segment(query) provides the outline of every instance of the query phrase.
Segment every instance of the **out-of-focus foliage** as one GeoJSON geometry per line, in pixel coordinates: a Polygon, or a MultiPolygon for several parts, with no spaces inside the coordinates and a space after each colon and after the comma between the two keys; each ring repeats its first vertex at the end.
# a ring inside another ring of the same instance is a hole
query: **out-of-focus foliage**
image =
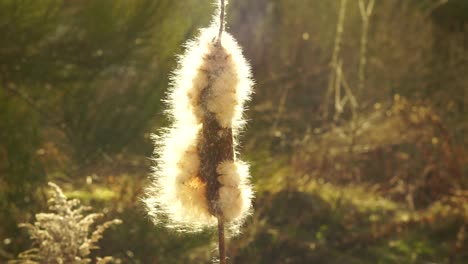
{"type": "Polygon", "coordinates": [[[181,45],[201,23],[209,20],[210,7],[201,6],[195,1],[155,1],[149,0],[127,1],[34,1],[30,0],[16,1],[2,0],[0,4],[0,34],[2,38],[0,49],[0,134],[0,185],[2,217],[0,221],[0,236],[7,241],[3,255],[9,256],[8,251],[18,252],[20,243],[16,223],[28,221],[35,211],[46,205],[42,189],[37,188],[45,183],[46,179],[77,182],[83,182],[90,166],[103,160],[121,159],[129,166],[139,167],[140,180],[149,168],[144,158],[152,151],[147,139],[153,127],[164,123],[161,99],[175,61],[175,56],[181,49],[181,45]]]}
{"type": "MultiPolygon", "coordinates": [[[[363,19],[358,4],[368,5],[372,0],[347,1],[337,65],[331,63],[342,0],[238,0],[228,6],[228,29],[239,41],[252,65],[256,84],[248,116],[249,124],[242,138],[244,158],[250,162],[256,190],[255,213],[246,224],[243,234],[230,242],[230,259],[235,263],[464,263],[468,261],[467,229],[468,141],[467,85],[468,59],[466,43],[468,32],[468,2],[464,0],[376,0],[370,16],[363,89],[358,91],[363,19]],[[330,80],[340,80],[333,90],[328,89],[330,80]]],[[[31,222],[34,214],[46,208],[45,189],[47,180],[58,182],[70,197],[77,198],[125,222],[101,239],[98,255],[113,255],[128,263],[210,263],[215,247],[213,234],[181,235],[152,225],[146,217],[139,200],[151,164],[147,160],[153,148],[148,136],[167,124],[162,101],[176,56],[183,48],[182,43],[208,24],[214,7],[211,1],[187,1],[153,0],[119,1],[0,0],[0,167],[0,262],[12,259],[31,245],[26,234],[17,228],[18,223],[31,222]]]]}

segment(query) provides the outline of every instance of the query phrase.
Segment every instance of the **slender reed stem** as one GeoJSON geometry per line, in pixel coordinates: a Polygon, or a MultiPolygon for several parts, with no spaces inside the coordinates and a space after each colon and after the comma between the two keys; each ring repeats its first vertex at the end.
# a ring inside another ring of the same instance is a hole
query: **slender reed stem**
{"type": "Polygon", "coordinates": [[[217,178],[218,178],[217,167],[224,161],[234,161],[234,153],[232,128],[224,128],[220,126],[214,114],[209,112],[206,106],[206,97],[211,91],[211,86],[203,91],[201,96],[205,111],[208,113],[205,118],[201,131],[198,148],[198,152],[200,159],[199,175],[201,176],[201,180],[206,183],[206,192],[207,200],[210,201],[209,206],[209,210],[212,215],[217,217],[218,223],[219,250],[220,260],[221,264],[226,264],[226,257],[224,239],[224,217],[221,209],[216,201],[219,201],[219,192],[221,185],[217,178]]]}
{"type": "Polygon", "coordinates": [[[223,216],[218,216],[218,230],[219,248],[219,254],[220,264],[226,264],[226,258],[225,245],[224,226],[224,221],[222,217],[223,216]]]}
{"type": "Polygon", "coordinates": [[[366,78],[365,73],[367,62],[367,55],[368,35],[369,23],[372,12],[374,5],[374,0],[370,0],[366,6],[363,0],[359,0],[359,5],[362,21],[361,43],[360,52],[359,70],[358,79],[358,91],[357,95],[358,99],[361,99],[363,91],[364,91],[366,78]]]}
{"type": "Polygon", "coordinates": [[[329,111],[328,107],[329,107],[330,98],[332,95],[335,87],[336,77],[336,69],[341,47],[342,36],[344,29],[344,24],[346,13],[347,0],[341,0],[340,3],[338,19],[337,27],[335,37],[333,50],[332,57],[330,65],[330,72],[328,82],[328,87],[326,92],[325,97],[323,108],[323,117],[324,119],[328,118],[329,111]]]}
{"type": "MultiPolygon", "coordinates": [[[[218,213],[217,219],[218,221],[218,237],[219,259],[219,263],[222,264],[226,264],[225,240],[224,229],[224,220],[222,214],[218,213]]],[[[221,39],[223,30],[224,30],[225,8],[225,0],[220,0],[220,19],[219,24],[218,43],[221,44],[221,39]]],[[[231,144],[228,144],[231,149],[232,149],[232,131],[229,136],[230,138],[231,144]]],[[[231,160],[233,157],[233,152],[230,156],[231,160]]]]}
{"type": "Polygon", "coordinates": [[[219,27],[218,40],[219,44],[221,41],[222,33],[224,29],[225,10],[225,0],[220,0],[220,16],[219,27]]]}
{"type": "MultiPolygon", "coordinates": [[[[201,152],[202,161],[205,157],[215,166],[206,166],[211,168],[211,172],[202,173],[209,168],[202,168],[202,172],[201,175],[205,175],[216,176],[214,177],[209,177],[208,181],[209,189],[214,189],[207,193],[209,197],[212,201],[219,199],[219,183],[215,180],[217,176],[216,169],[221,160],[217,160],[221,158],[224,160],[233,160],[234,157],[233,148],[232,129],[228,129],[224,131],[215,120],[215,118],[211,116],[211,122],[205,122],[203,126],[208,128],[202,130],[206,132],[218,132],[222,131],[225,136],[220,140],[210,140],[210,135],[203,133],[203,138],[208,142],[215,142],[209,145],[217,147],[214,151],[206,151],[217,156],[215,157],[208,157],[211,155],[201,152]]],[[[224,221],[222,213],[218,207],[217,209],[214,205],[210,205],[210,211],[217,215],[218,227],[218,238],[219,260],[219,264],[226,264],[225,236],[224,233],[224,221]]],[[[219,29],[217,41],[217,45],[221,45],[221,39],[224,28],[225,12],[225,0],[220,0],[220,12],[219,29]]],[[[214,133],[214,135],[219,135],[219,133],[214,133]]]]}

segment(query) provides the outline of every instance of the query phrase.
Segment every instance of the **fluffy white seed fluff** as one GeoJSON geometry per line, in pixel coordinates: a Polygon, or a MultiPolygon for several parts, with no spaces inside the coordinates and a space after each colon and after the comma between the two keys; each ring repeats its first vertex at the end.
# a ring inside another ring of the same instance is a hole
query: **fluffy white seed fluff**
{"type": "MultiPolygon", "coordinates": [[[[250,96],[252,83],[250,76],[250,69],[237,43],[231,35],[224,33],[221,40],[222,46],[218,45],[213,41],[217,34],[217,27],[211,27],[206,29],[202,29],[200,36],[197,40],[191,42],[187,45],[188,51],[186,55],[181,58],[181,68],[174,79],[177,86],[184,88],[179,91],[175,91],[172,95],[171,101],[179,101],[181,95],[188,94],[189,107],[195,118],[195,122],[201,123],[205,114],[203,109],[201,108],[202,92],[209,87],[211,92],[206,94],[205,100],[209,111],[215,114],[218,121],[222,127],[231,127],[237,130],[243,124],[242,115],[244,103],[250,96]],[[181,75],[188,76],[192,76],[190,81],[179,79],[181,75]]],[[[176,117],[187,118],[184,116],[179,116],[176,112],[176,117]]]]}
{"type": "MultiPolygon", "coordinates": [[[[211,27],[200,30],[200,36],[186,45],[186,53],[179,58],[179,67],[172,77],[172,86],[167,101],[169,108],[168,112],[173,120],[173,125],[165,131],[163,136],[155,137],[156,146],[155,155],[156,165],[153,169],[152,185],[146,189],[147,195],[144,201],[151,217],[157,222],[165,216],[168,218],[168,226],[187,231],[196,231],[202,228],[216,225],[216,218],[209,211],[209,206],[206,197],[206,186],[199,176],[200,161],[197,150],[198,136],[204,119],[208,113],[214,115],[218,123],[225,128],[232,128],[235,139],[244,122],[242,116],[245,101],[250,97],[252,84],[250,73],[250,68],[234,38],[226,32],[222,33],[221,45],[217,45],[215,41],[218,34],[218,26],[214,23],[211,27]]],[[[221,184],[218,203],[231,230],[235,231],[248,213],[251,206],[252,191],[248,182],[249,177],[248,166],[244,163],[237,161],[225,161],[218,166],[218,180],[221,184]]]]}
{"type": "Polygon", "coordinates": [[[170,128],[163,137],[154,138],[158,145],[155,152],[159,156],[156,160],[157,165],[153,169],[153,175],[152,184],[147,190],[147,195],[145,202],[150,216],[158,223],[162,216],[169,217],[168,226],[179,230],[190,231],[196,231],[207,225],[214,225],[216,222],[216,218],[209,214],[205,191],[205,186],[200,180],[197,174],[199,169],[199,160],[196,145],[196,136],[200,126],[181,126],[170,128]]]}
{"type": "Polygon", "coordinates": [[[219,174],[218,180],[222,185],[219,192],[220,196],[218,202],[225,218],[228,221],[235,221],[247,214],[251,203],[251,199],[253,195],[252,190],[248,181],[249,176],[247,164],[237,161],[236,162],[230,161],[226,161],[218,165],[217,171],[219,174]]]}

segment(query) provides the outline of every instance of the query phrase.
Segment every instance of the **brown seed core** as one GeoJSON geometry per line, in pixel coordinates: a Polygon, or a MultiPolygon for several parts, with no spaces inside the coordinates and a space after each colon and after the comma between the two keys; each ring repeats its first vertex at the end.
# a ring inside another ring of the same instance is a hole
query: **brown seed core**
{"type": "MultiPolygon", "coordinates": [[[[206,183],[206,195],[210,212],[213,216],[222,217],[222,212],[218,205],[220,184],[217,179],[219,175],[217,172],[218,165],[225,161],[230,161],[234,160],[233,140],[232,133],[232,128],[223,128],[218,122],[214,113],[210,112],[207,108],[207,99],[212,91],[212,84],[218,73],[214,72],[215,73],[209,73],[209,79],[208,86],[200,93],[200,100],[204,113],[202,127],[198,136],[199,138],[197,147],[200,160],[199,174],[202,181],[206,183]]],[[[221,46],[215,48],[223,49],[221,46]]],[[[219,52],[219,50],[214,50],[214,52],[219,52]]]]}

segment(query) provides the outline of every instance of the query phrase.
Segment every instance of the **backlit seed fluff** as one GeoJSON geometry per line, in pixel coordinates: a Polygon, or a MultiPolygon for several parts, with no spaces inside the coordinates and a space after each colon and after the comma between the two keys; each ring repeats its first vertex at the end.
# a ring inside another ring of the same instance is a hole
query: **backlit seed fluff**
{"type": "Polygon", "coordinates": [[[249,181],[249,172],[247,164],[233,157],[216,165],[216,180],[219,184],[217,200],[209,201],[207,197],[207,182],[200,174],[201,163],[200,150],[207,143],[201,144],[203,125],[208,118],[214,118],[221,129],[232,130],[234,150],[237,145],[236,139],[244,121],[242,117],[245,101],[249,99],[252,89],[250,69],[236,41],[227,32],[223,32],[221,41],[217,43],[218,26],[214,23],[211,27],[200,30],[200,36],[186,45],[186,52],[179,60],[179,67],[172,76],[172,84],[167,101],[169,107],[168,112],[173,120],[172,126],[163,132],[163,136],[155,137],[156,146],[155,153],[156,164],[153,169],[151,185],[147,189],[144,201],[150,216],[156,223],[164,219],[166,226],[185,231],[197,231],[203,228],[215,226],[217,218],[210,209],[210,204],[221,211],[224,219],[234,233],[250,211],[253,194],[249,181]]]}
{"type": "Polygon", "coordinates": [[[248,167],[245,163],[239,162],[225,161],[218,166],[217,170],[220,176],[218,176],[218,180],[221,184],[221,187],[219,191],[219,205],[225,217],[228,221],[235,220],[237,217],[248,214],[248,210],[250,206],[252,195],[252,191],[248,182],[248,167]]]}
{"type": "MultiPolygon", "coordinates": [[[[217,27],[209,27],[211,28],[202,29],[199,38],[194,41],[189,42],[187,46],[188,51],[186,55],[180,58],[181,66],[174,77],[175,86],[181,88],[173,92],[170,99],[172,104],[177,102],[176,108],[189,107],[195,119],[191,122],[199,123],[203,120],[205,113],[201,106],[202,96],[206,96],[207,106],[209,111],[214,113],[222,127],[230,127],[237,129],[243,124],[242,115],[244,103],[250,96],[252,83],[250,76],[250,69],[237,43],[232,36],[225,32],[222,36],[221,45],[217,45],[214,40],[217,35],[217,27]],[[183,95],[188,95],[189,102],[183,106],[178,103],[183,95]],[[211,86],[211,93],[202,95],[202,91],[208,86],[211,86]]],[[[190,118],[183,113],[177,111],[173,114],[178,119],[190,118]]]]}

